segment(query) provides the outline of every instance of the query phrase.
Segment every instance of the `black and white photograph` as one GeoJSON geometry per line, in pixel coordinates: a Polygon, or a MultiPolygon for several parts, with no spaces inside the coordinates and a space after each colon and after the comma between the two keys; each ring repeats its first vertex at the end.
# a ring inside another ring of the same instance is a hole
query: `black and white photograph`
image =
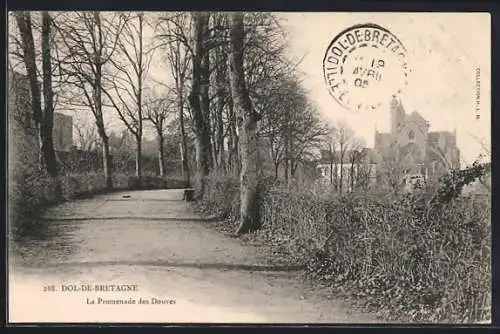
{"type": "Polygon", "coordinates": [[[491,324],[491,21],[489,13],[415,12],[322,12],[12,11],[7,14],[7,215],[7,321],[11,324],[57,323],[254,324],[491,324]]]}

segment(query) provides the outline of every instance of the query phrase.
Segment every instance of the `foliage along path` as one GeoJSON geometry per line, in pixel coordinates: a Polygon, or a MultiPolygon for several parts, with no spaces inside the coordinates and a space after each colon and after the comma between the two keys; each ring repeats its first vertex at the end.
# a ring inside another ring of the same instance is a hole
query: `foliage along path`
{"type": "Polygon", "coordinates": [[[357,313],[338,300],[331,298],[328,293],[301,280],[299,271],[274,265],[263,249],[245,244],[240,239],[230,238],[208,226],[210,223],[197,217],[188,203],[182,201],[182,190],[161,190],[115,193],[63,204],[47,210],[38,230],[32,229],[29,237],[10,245],[15,255],[11,257],[9,275],[9,321],[14,322],[151,322],[174,323],[182,322],[251,323],[365,323],[378,322],[373,316],[357,313]],[[71,284],[77,289],[96,290],[95,285],[136,285],[137,291],[68,291],[71,284]],[[135,301],[135,304],[115,304],[116,299],[119,303],[135,301]]]}

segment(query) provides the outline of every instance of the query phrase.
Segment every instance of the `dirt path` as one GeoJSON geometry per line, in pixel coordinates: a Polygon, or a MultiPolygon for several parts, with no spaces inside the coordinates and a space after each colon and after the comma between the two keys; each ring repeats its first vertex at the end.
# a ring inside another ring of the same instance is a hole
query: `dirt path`
{"type": "Polygon", "coordinates": [[[239,239],[229,238],[206,225],[182,199],[182,192],[177,190],[160,190],[119,193],[63,204],[47,211],[43,223],[45,228],[15,245],[16,258],[10,260],[9,283],[9,322],[151,322],[174,323],[182,322],[253,323],[363,323],[381,322],[371,316],[353,312],[341,302],[330,298],[326,292],[302,282],[297,271],[290,268],[275,266],[261,249],[242,243],[239,239]],[[95,291],[96,285],[134,285],[137,291],[118,292],[94,291],[68,291],[70,284],[81,290],[89,284],[95,291]],[[135,304],[109,304],[117,299],[119,303],[135,301],[135,304]],[[149,303],[139,304],[140,299],[149,303]]]}

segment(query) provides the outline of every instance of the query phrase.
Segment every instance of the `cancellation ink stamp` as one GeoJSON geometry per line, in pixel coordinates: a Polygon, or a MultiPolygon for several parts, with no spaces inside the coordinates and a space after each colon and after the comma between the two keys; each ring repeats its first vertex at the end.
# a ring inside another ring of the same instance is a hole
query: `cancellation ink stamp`
{"type": "Polygon", "coordinates": [[[352,110],[372,110],[378,107],[391,96],[400,94],[406,85],[409,71],[407,51],[400,39],[386,28],[373,24],[361,24],[347,28],[334,37],[326,51],[323,62],[323,70],[325,82],[331,95],[339,105],[352,110]]]}

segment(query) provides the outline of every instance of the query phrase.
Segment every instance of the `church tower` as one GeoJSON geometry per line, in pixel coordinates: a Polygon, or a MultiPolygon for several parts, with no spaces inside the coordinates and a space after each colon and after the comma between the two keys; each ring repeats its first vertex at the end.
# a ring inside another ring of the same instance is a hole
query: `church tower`
{"type": "Polygon", "coordinates": [[[390,116],[391,128],[391,132],[393,135],[399,132],[399,131],[403,125],[405,117],[405,112],[401,101],[397,99],[395,95],[393,95],[393,98],[390,105],[390,116]]]}

